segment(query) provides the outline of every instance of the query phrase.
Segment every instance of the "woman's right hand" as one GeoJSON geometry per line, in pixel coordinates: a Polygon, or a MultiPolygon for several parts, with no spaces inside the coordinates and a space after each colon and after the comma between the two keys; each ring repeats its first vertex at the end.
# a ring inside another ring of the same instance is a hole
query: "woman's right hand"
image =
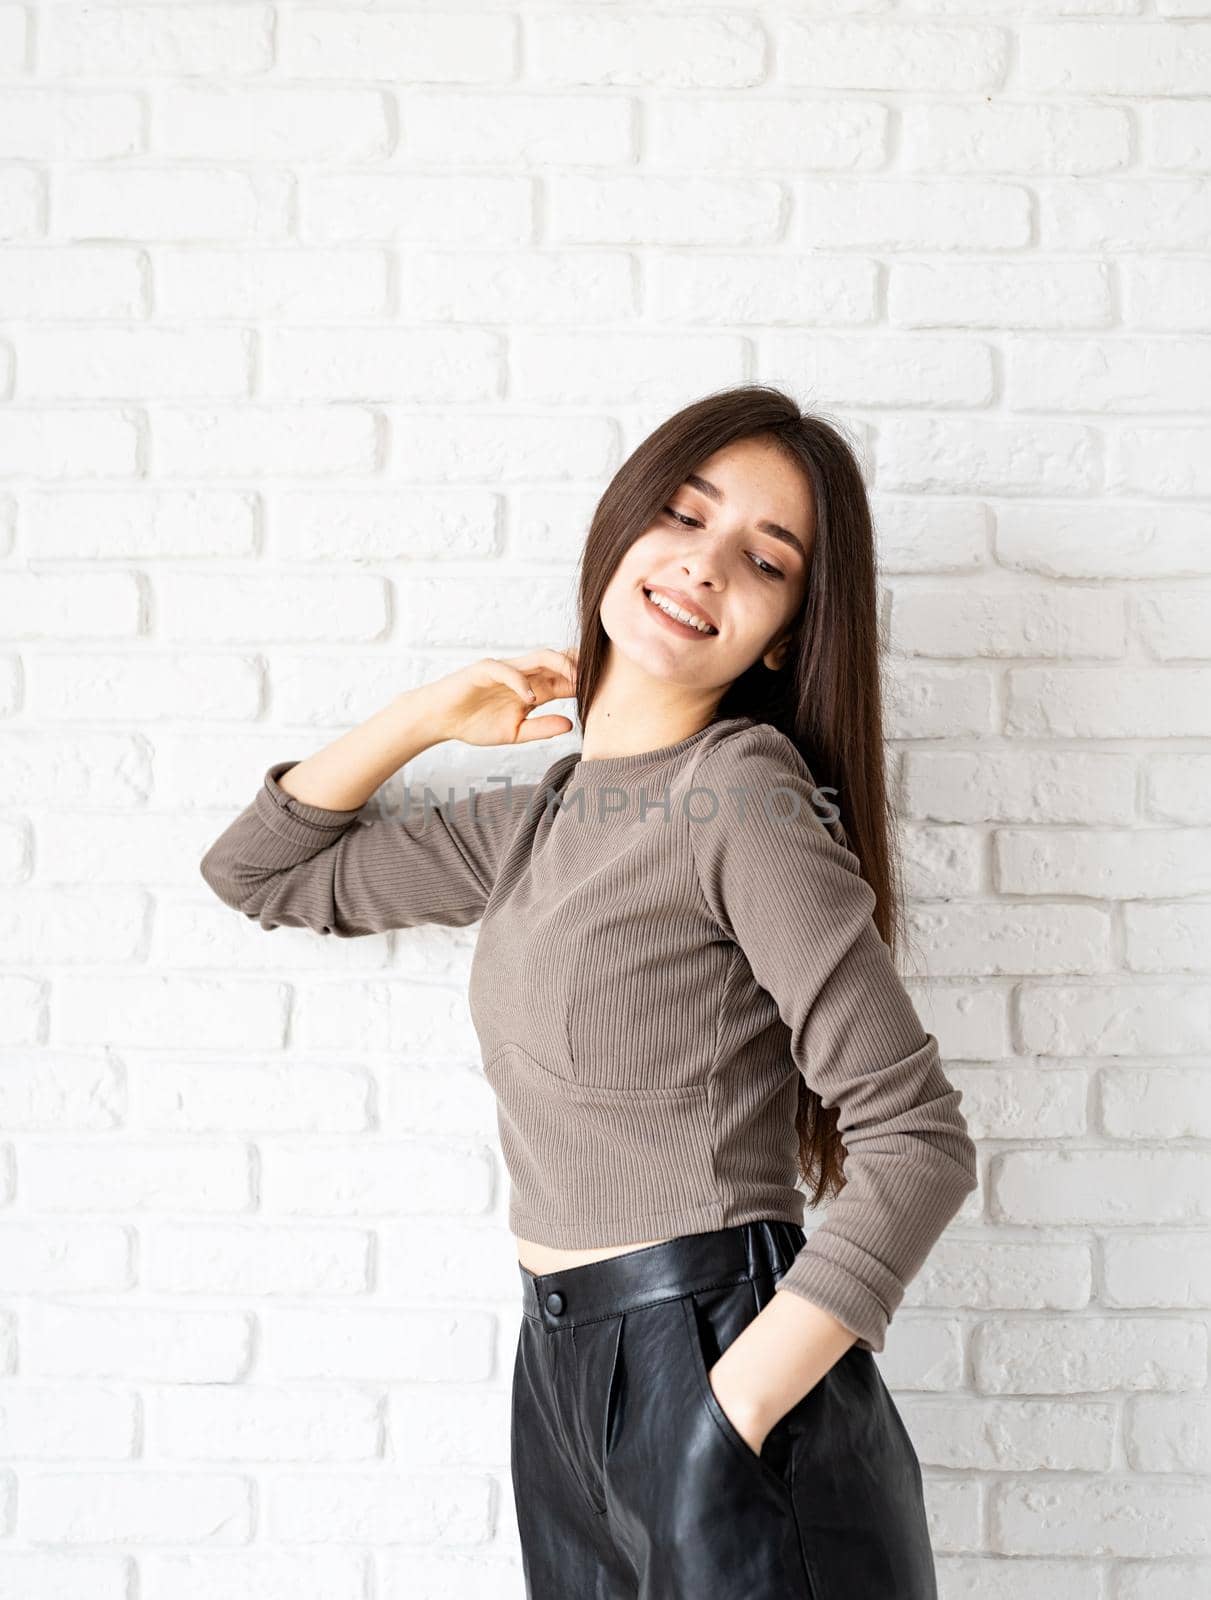
{"type": "Polygon", "coordinates": [[[529,717],[530,712],[547,701],[575,696],[577,647],[564,651],[546,648],[509,658],[483,657],[427,685],[425,693],[431,699],[443,738],[456,739],[472,745],[491,746],[520,744],[554,737],[572,730],[573,724],[570,718],[557,714],[529,717]]]}

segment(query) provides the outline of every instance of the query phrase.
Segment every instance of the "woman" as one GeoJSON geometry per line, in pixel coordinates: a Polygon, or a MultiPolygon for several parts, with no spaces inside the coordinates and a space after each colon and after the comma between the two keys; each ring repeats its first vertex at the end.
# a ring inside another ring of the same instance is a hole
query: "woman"
{"type": "Polygon", "coordinates": [[[891,961],[894,897],[881,731],[873,532],[860,471],[844,438],[777,390],[758,385],[712,394],[668,419],[625,462],[599,503],[582,556],[579,647],[478,662],[411,692],[308,759],[271,765],[252,803],[206,853],[202,873],[222,899],[270,929],[285,924],[348,937],[425,923],[482,924],[471,969],[470,1005],[497,1105],[524,1304],[512,1391],[512,1477],[528,1595],[539,1600],[783,1600],[924,1600],[937,1594],[917,1457],[873,1359],[908,1282],[976,1182],[975,1154],[958,1101],[891,961]],[[361,818],[366,801],[393,772],[445,738],[496,747],[569,732],[569,718],[529,710],[574,693],[584,732],[582,751],[557,758],[537,784],[497,788],[407,821],[361,818]],[[802,1176],[815,1203],[835,1195],[823,1224],[804,1234],[802,1176]]]}

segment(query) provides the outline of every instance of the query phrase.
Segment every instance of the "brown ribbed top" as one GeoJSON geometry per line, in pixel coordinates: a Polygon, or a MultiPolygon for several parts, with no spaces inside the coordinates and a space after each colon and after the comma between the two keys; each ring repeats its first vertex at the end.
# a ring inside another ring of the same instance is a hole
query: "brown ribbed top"
{"type": "Polygon", "coordinates": [[[584,760],[575,753],[557,759],[537,783],[491,789],[401,820],[305,805],[276,783],[296,762],[275,763],[249,805],[205,853],[201,874],[221,899],[269,929],[286,924],[346,938],[430,922],[464,926],[481,919],[468,992],[510,1179],[509,1225],[518,1236],[565,1249],[631,1243],[770,1218],[803,1223],[806,1198],[797,1187],[795,1115],[798,1073],[839,1115],[847,1181],[777,1286],[823,1306],[876,1352],[908,1283],[977,1180],[975,1150],[932,1034],[925,1031],[871,917],[876,900],[838,826],[820,818],[821,797],[795,744],[771,725],[739,717],[720,720],[679,742],[639,754],[584,760]]]}

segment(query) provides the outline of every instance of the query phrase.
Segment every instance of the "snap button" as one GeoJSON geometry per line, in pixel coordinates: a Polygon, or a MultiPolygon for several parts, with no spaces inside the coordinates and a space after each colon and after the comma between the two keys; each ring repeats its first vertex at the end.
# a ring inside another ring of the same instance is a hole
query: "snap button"
{"type": "Polygon", "coordinates": [[[558,1315],[563,1311],[565,1304],[565,1299],[561,1292],[557,1290],[550,1292],[546,1298],[546,1305],[548,1310],[553,1314],[558,1315]]]}

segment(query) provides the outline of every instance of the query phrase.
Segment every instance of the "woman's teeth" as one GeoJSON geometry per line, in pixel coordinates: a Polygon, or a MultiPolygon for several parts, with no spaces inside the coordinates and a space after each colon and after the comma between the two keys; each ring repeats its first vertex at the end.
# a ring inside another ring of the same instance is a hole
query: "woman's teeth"
{"type": "Polygon", "coordinates": [[[648,601],[673,619],[695,628],[699,632],[708,635],[716,634],[718,630],[661,596],[645,589],[645,596],[648,601]]]}

